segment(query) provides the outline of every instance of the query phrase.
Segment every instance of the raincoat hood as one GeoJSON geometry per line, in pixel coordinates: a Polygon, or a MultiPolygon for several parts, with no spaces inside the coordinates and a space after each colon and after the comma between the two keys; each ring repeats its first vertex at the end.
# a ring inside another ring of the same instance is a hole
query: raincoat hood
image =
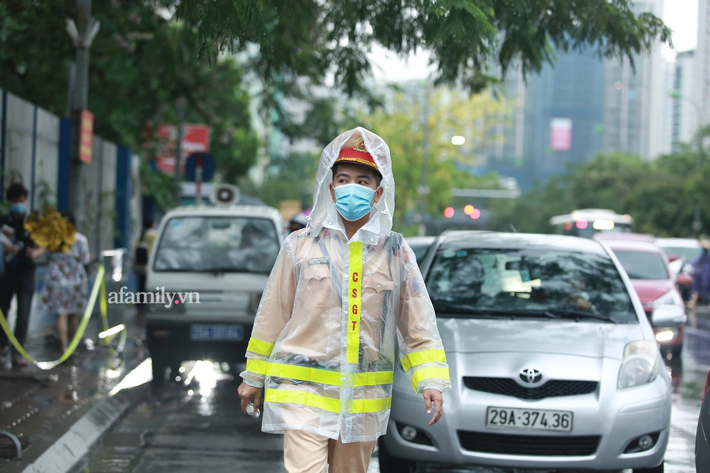
{"type": "Polygon", "coordinates": [[[322,153],[315,183],[313,208],[309,218],[310,222],[309,235],[314,238],[319,235],[329,210],[334,204],[328,187],[333,181],[332,168],[342,148],[355,145],[355,140],[360,137],[363,139],[365,147],[372,156],[382,177],[381,187],[385,190],[381,199],[374,205],[369,218],[379,218],[380,235],[388,236],[392,228],[392,218],[395,208],[395,187],[389,146],[381,137],[363,127],[357,127],[341,134],[325,147],[322,153]]]}

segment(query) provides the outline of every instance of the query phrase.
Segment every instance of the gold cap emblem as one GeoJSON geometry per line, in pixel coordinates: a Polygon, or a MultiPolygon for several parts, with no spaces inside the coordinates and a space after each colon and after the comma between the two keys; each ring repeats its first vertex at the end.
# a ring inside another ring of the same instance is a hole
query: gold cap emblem
{"type": "Polygon", "coordinates": [[[368,152],[364,144],[364,140],[361,138],[357,138],[355,144],[356,145],[352,148],[357,151],[366,153],[368,152]]]}

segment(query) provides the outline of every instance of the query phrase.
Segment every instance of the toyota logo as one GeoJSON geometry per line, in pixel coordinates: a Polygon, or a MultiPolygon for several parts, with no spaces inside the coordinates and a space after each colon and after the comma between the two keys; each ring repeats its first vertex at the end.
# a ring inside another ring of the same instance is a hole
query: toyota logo
{"type": "Polygon", "coordinates": [[[540,371],[536,369],[532,368],[526,368],[520,371],[520,379],[524,382],[529,384],[533,384],[537,383],[542,380],[542,375],[540,371]]]}

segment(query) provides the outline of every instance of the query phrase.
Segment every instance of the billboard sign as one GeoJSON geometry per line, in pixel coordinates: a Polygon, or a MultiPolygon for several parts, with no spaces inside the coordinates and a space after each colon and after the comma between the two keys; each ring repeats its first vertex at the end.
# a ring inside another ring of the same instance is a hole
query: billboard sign
{"type": "MultiPolygon", "coordinates": [[[[183,127],[183,133],[181,153],[181,172],[184,174],[185,163],[189,155],[196,153],[207,153],[209,150],[209,128],[207,125],[191,124],[185,124],[183,127]]],[[[163,124],[159,126],[157,135],[160,143],[159,149],[156,155],[156,162],[158,170],[165,173],[175,173],[175,151],[177,136],[177,127],[163,124]]]]}
{"type": "Polygon", "coordinates": [[[552,118],[550,126],[550,148],[555,151],[568,151],[571,149],[572,137],[572,120],[568,118],[552,118]]]}
{"type": "Polygon", "coordinates": [[[79,155],[79,161],[86,163],[92,163],[92,158],[93,134],[94,117],[92,113],[87,110],[81,110],[80,119],[79,155]]]}

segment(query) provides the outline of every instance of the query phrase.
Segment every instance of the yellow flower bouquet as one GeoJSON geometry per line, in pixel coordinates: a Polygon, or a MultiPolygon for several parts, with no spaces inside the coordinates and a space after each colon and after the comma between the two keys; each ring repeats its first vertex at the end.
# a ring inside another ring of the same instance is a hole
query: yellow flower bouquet
{"type": "Polygon", "coordinates": [[[71,250],[75,240],[76,234],[76,229],[72,223],[64,219],[61,213],[50,207],[40,216],[38,211],[34,211],[23,226],[29,232],[31,237],[38,246],[43,247],[52,252],[59,253],[66,253],[71,250]]]}

